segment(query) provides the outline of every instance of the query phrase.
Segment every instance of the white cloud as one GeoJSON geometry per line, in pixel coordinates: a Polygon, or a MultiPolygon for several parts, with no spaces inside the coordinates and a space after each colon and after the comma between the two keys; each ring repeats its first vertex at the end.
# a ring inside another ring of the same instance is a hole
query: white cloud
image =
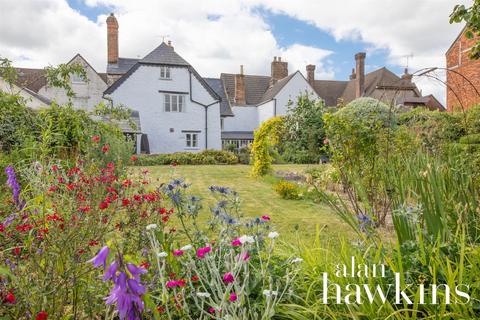
{"type": "MultiPolygon", "coordinates": [[[[322,30],[329,32],[339,41],[364,41],[370,55],[379,52],[386,52],[389,64],[404,65],[406,60],[404,56],[413,52],[414,56],[409,62],[411,70],[433,65],[444,66],[444,53],[462,26],[448,24],[448,15],[456,3],[467,3],[467,0],[364,0],[360,1],[346,0],[327,1],[311,0],[205,0],[201,1],[187,0],[168,1],[148,0],[82,0],[89,6],[105,5],[115,11],[120,24],[120,55],[126,57],[142,57],[160,43],[163,35],[168,35],[178,52],[204,76],[218,76],[220,72],[237,72],[240,64],[244,64],[246,73],[269,74],[271,57],[282,56],[289,62],[289,71],[300,69],[303,73],[306,63],[316,63],[317,78],[333,78],[338,67],[326,61],[331,52],[320,49],[323,45],[318,43],[318,48],[295,44],[287,48],[280,48],[264,18],[255,10],[260,6],[277,13],[282,13],[312,24],[322,30]]],[[[106,16],[99,16],[97,21],[93,22],[69,7],[65,0],[2,0],[0,14],[0,55],[12,58],[17,65],[38,67],[66,62],[78,52],[85,56],[98,71],[104,71],[106,62],[106,16]]],[[[430,86],[437,95],[443,96],[442,91],[430,86]]]]}

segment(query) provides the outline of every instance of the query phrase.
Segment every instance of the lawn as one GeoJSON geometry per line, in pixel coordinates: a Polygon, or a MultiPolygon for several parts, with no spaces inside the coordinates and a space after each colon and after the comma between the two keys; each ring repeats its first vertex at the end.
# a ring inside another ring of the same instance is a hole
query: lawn
{"type": "MultiPolygon", "coordinates": [[[[269,215],[277,231],[283,235],[283,241],[299,235],[303,239],[313,239],[317,229],[321,230],[321,237],[329,237],[350,232],[348,227],[336,217],[326,205],[318,204],[305,200],[285,200],[279,197],[271,188],[277,179],[272,176],[256,179],[249,176],[250,167],[246,165],[223,166],[219,165],[198,165],[196,166],[178,166],[174,168],[167,166],[158,166],[148,167],[152,178],[164,182],[168,181],[172,178],[185,178],[187,183],[191,183],[191,192],[204,200],[204,207],[209,208],[214,202],[207,187],[212,185],[227,186],[239,192],[242,202],[242,211],[245,216],[257,217],[263,215],[269,215]]],[[[308,165],[275,165],[274,170],[301,172],[310,166],[308,165]]],[[[204,216],[209,214],[206,208],[204,216]]]]}

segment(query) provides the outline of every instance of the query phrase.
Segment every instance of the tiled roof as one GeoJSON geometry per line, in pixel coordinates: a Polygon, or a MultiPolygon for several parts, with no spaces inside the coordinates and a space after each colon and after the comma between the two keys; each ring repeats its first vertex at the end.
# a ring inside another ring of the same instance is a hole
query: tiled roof
{"type": "Polygon", "coordinates": [[[142,59],[139,60],[140,63],[153,64],[161,64],[183,66],[190,66],[190,64],[177,54],[174,50],[174,48],[168,45],[164,41],[160,45],[148,54],[142,59]]]}
{"type": "MultiPolygon", "coordinates": [[[[262,98],[269,87],[271,76],[248,75],[244,75],[245,85],[245,93],[246,105],[252,105],[254,106],[262,102],[262,98]]],[[[234,101],[235,93],[235,74],[222,73],[220,77],[224,84],[226,93],[231,104],[231,105],[235,105],[234,101]]]]}
{"type": "Polygon", "coordinates": [[[281,90],[295,75],[298,71],[294,73],[293,73],[286,77],[277,81],[273,86],[269,87],[262,97],[262,98],[259,104],[262,103],[272,100],[281,90]]]}
{"type": "Polygon", "coordinates": [[[15,68],[17,74],[16,85],[22,88],[27,88],[34,92],[38,92],[41,88],[47,84],[45,76],[45,69],[19,68],[15,68]]]}
{"type": "Polygon", "coordinates": [[[107,74],[124,74],[130,70],[138,61],[140,59],[126,58],[118,58],[118,62],[115,64],[107,64],[107,74]]]}
{"type": "Polygon", "coordinates": [[[226,96],[225,89],[223,85],[223,83],[221,79],[211,78],[204,78],[207,83],[215,92],[221,99],[220,106],[220,112],[221,116],[233,116],[233,113],[231,108],[230,103],[226,96]]]}
{"type": "Polygon", "coordinates": [[[320,80],[315,80],[313,84],[313,88],[320,98],[321,97],[325,102],[325,106],[333,106],[337,105],[337,100],[343,93],[349,81],[320,80]]]}

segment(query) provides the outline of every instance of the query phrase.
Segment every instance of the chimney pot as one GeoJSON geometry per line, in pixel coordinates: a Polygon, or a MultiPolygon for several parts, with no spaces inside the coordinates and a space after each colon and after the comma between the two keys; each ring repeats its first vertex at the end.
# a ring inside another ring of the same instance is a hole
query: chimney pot
{"type": "Polygon", "coordinates": [[[171,47],[172,43],[169,39],[168,44],[169,47],[170,45],[171,47]]]}
{"type": "Polygon", "coordinates": [[[281,62],[281,57],[278,57],[278,61],[281,62]]]}

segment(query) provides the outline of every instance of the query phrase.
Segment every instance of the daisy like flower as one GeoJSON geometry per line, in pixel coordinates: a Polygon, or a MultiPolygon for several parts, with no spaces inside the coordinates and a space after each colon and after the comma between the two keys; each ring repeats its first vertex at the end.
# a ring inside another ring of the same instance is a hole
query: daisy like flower
{"type": "Polygon", "coordinates": [[[263,296],[264,294],[267,298],[273,296],[277,296],[278,294],[278,292],[277,291],[269,290],[264,290],[263,292],[263,296]]]}
{"type": "Polygon", "coordinates": [[[156,255],[160,258],[163,258],[168,256],[168,253],[166,252],[161,252],[156,255]]]}
{"type": "Polygon", "coordinates": [[[273,239],[277,238],[279,235],[279,233],[277,232],[271,232],[268,234],[268,238],[273,239]]]}
{"type": "Polygon", "coordinates": [[[155,229],[157,228],[157,224],[150,224],[146,226],[146,230],[150,230],[155,229]]]}
{"type": "Polygon", "coordinates": [[[197,297],[208,298],[210,297],[210,293],[206,292],[198,292],[196,293],[197,297]]]}
{"type": "Polygon", "coordinates": [[[240,244],[250,243],[254,243],[255,241],[253,236],[250,236],[245,235],[241,236],[238,240],[242,243],[240,244]]]}
{"type": "Polygon", "coordinates": [[[180,248],[180,250],[185,251],[191,250],[193,247],[193,246],[189,244],[187,245],[186,245],[180,248]]]}

